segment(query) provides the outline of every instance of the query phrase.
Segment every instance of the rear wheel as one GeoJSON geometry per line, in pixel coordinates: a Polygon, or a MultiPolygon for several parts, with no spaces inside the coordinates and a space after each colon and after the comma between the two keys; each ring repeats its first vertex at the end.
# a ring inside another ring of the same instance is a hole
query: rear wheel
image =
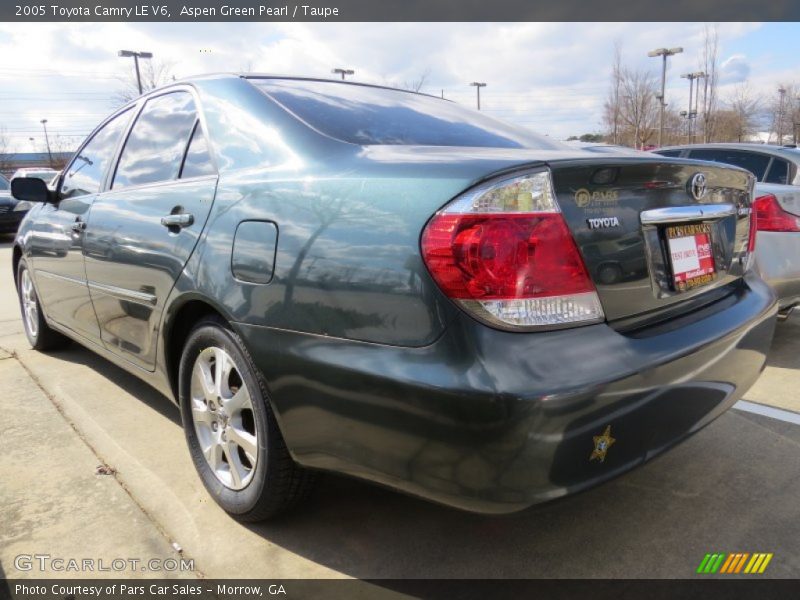
{"type": "Polygon", "coordinates": [[[69,343],[68,338],[50,328],[45,319],[31,276],[24,259],[19,262],[17,270],[18,293],[25,332],[31,346],[36,350],[43,351],[61,348],[69,343]]]}
{"type": "Polygon", "coordinates": [[[290,508],[306,495],[312,483],[312,474],[298,466],[289,454],[268,401],[264,381],[239,338],[222,319],[208,318],[198,323],[189,335],[182,354],[179,376],[180,400],[183,424],[192,459],[205,487],[222,508],[239,520],[253,522],[274,516],[290,508]]]}

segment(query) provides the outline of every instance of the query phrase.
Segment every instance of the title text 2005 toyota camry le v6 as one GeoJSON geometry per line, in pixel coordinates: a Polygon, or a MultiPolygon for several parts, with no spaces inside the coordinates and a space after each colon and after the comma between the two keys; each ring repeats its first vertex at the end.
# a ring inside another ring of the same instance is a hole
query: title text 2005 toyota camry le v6
{"type": "Polygon", "coordinates": [[[562,146],[441,99],[381,87],[317,80],[227,75],[188,80],[148,94],[116,112],[87,139],[51,191],[35,179],[14,182],[16,197],[40,202],[25,218],[14,245],[13,263],[26,329],[33,347],[45,350],[71,337],[144,379],[179,402],[188,446],[203,483],[224,509],[246,521],[275,515],[304,496],[315,468],[347,473],[454,506],[482,512],[506,513],[585,488],[632,468],[706,425],[733,404],[758,377],[774,330],[775,295],[749,268],[754,239],[749,216],[753,177],[739,168],[643,155],[598,155],[562,146]]]}

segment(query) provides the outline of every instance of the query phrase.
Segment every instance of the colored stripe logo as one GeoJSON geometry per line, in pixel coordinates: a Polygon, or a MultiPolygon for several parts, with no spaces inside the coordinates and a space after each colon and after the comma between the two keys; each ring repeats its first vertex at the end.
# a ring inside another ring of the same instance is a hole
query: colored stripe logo
{"type": "Polygon", "coordinates": [[[760,574],[764,573],[769,563],[773,557],[773,553],[707,553],[697,569],[696,573],[701,574],[760,574]]]}

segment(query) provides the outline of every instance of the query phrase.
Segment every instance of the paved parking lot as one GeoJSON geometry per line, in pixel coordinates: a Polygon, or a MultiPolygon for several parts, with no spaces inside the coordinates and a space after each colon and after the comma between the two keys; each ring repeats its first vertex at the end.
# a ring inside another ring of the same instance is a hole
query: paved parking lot
{"type": "MultiPolygon", "coordinates": [[[[10,239],[4,238],[0,252],[0,414],[4,415],[0,446],[0,566],[7,577],[43,576],[38,570],[20,571],[14,565],[16,555],[41,553],[76,558],[186,558],[194,561],[192,570],[156,576],[302,578],[307,577],[407,578],[411,577],[690,577],[706,552],[774,552],[767,576],[796,577],[800,572],[800,425],[738,409],[732,410],[685,443],[634,472],[585,493],[507,517],[481,517],[452,510],[342,477],[324,476],[308,504],[280,522],[246,527],[230,519],[209,499],[195,474],[186,449],[177,410],[163,397],[129,375],[78,346],[49,355],[31,352],[22,331],[10,271],[10,239]],[[97,465],[108,465],[115,474],[96,474],[97,465]]],[[[800,412],[800,317],[780,324],[768,368],[747,398],[749,402],[800,412]]]]}

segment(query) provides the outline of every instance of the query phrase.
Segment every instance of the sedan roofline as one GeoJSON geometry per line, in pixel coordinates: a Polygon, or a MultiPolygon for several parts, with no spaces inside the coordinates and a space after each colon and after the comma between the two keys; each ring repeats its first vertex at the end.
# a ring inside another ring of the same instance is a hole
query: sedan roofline
{"type": "Polygon", "coordinates": [[[366,87],[408,93],[452,102],[452,101],[435,95],[417,91],[384,85],[375,84],[364,82],[352,81],[337,79],[307,76],[283,75],[264,73],[241,73],[237,75],[244,79],[266,79],[319,82],[353,86],[366,87]]]}

